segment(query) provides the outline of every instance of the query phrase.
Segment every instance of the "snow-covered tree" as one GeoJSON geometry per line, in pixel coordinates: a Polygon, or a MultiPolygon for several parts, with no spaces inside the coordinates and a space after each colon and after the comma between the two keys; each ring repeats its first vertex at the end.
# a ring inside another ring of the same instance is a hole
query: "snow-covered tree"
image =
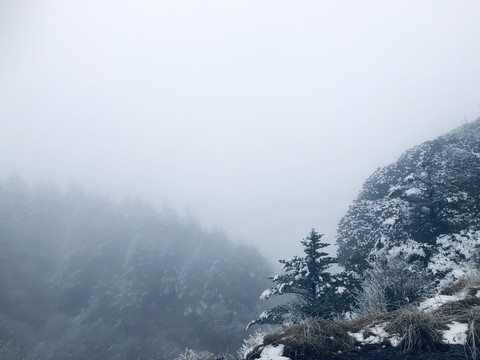
{"type": "Polygon", "coordinates": [[[296,256],[287,260],[279,260],[283,265],[284,274],[268,277],[277,284],[272,288],[265,290],[259,298],[267,300],[274,295],[283,295],[290,296],[291,302],[287,304],[282,304],[263,312],[257,320],[252,321],[249,325],[258,324],[280,324],[300,320],[307,317],[320,318],[328,318],[344,310],[351,299],[351,284],[353,280],[346,273],[334,274],[330,272],[331,267],[337,260],[321,250],[330,245],[321,241],[322,235],[312,229],[308,237],[300,241],[304,247],[305,257],[296,256]]]}

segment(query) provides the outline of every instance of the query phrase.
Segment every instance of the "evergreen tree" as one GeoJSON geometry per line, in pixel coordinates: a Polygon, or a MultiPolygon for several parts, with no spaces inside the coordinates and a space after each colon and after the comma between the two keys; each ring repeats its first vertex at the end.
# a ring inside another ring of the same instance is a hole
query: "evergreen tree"
{"type": "Polygon", "coordinates": [[[328,318],[345,310],[352,299],[352,292],[353,279],[345,273],[333,274],[328,271],[333,264],[337,263],[336,259],[320,250],[330,245],[321,241],[322,235],[312,229],[308,237],[300,241],[304,247],[305,258],[296,256],[287,260],[279,260],[283,265],[284,274],[269,277],[269,279],[276,283],[276,286],[263,292],[260,298],[267,300],[273,295],[287,295],[294,300],[287,304],[282,304],[263,312],[258,319],[251,322],[248,326],[256,324],[280,324],[291,321],[295,322],[305,318],[328,318]]]}

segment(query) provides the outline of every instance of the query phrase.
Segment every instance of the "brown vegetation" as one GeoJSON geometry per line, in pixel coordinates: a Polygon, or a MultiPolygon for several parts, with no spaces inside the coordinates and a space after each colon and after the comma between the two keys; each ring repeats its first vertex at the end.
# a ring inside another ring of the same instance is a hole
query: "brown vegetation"
{"type": "Polygon", "coordinates": [[[480,280],[476,278],[461,281],[443,290],[440,294],[447,295],[464,294],[456,301],[448,302],[431,311],[422,311],[417,307],[411,306],[387,313],[367,316],[347,322],[334,322],[321,319],[305,321],[298,325],[287,327],[282,332],[266,335],[262,344],[253,349],[247,359],[253,359],[258,358],[264,346],[284,344],[284,356],[294,359],[323,359],[362,358],[361,352],[384,351],[392,346],[388,340],[375,343],[367,343],[358,341],[352,334],[361,332],[365,338],[376,334],[372,332],[375,326],[382,326],[390,337],[395,335],[399,342],[398,350],[405,353],[424,352],[441,352],[446,351],[451,347],[443,343],[442,331],[448,329],[448,325],[454,322],[468,324],[467,339],[463,353],[469,358],[476,359],[480,354],[480,299],[476,296],[480,288],[480,280]]]}

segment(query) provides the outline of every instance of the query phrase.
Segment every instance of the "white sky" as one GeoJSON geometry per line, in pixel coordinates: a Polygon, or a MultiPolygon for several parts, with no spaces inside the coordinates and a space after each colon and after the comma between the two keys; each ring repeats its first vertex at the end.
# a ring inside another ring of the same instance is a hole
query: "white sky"
{"type": "Polygon", "coordinates": [[[158,206],[166,200],[181,213],[188,209],[207,227],[221,225],[233,239],[256,244],[273,260],[302,254],[299,241],[314,227],[333,242],[336,225],[360,189],[364,180],[378,167],[394,161],[406,148],[433,138],[480,116],[480,0],[335,1],[227,0],[157,0],[0,0],[0,178],[15,172],[31,182],[48,181],[64,186],[76,182],[88,189],[117,198],[136,195],[158,206]]]}

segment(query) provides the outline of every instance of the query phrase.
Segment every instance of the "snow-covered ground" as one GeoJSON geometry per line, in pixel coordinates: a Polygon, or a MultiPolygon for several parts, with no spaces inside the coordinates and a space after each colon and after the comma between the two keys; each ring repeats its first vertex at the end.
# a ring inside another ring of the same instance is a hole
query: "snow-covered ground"
{"type": "Polygon", "coordinates": [[[271,345],[267,345],[262,351],[260,356],[260,360],[291,360],[288,358],[281,355],[283,355],[284,345],[279,345],[275,346],[271,345]]]}
{"type": "Polygon", "coordinates": [[[430,312],[438,308],[447,303],[461,300],[465,299],[466,294],[463,292],[453,295],[437,295],[422,302],[419,306],[420,310],[428,312],[430,312]]]}
{"type": "Polygon", "coordinates": [[[454,321],[448,325],[449,329],[442,332],[443,339],[446,344],[457,344],[464,345],[466,344],[467,336],[468,325],[464,323],[461,323],[454,321]]]}
{"type": "MultiPolygon", "coordinates": [[[[380,323],[373,323],[365,328],[357,332],[348,332],[348,334],[358,342],[363,345],[380,344],[388,342],[394,347],[399,346],[402,341],[402,337],[389,333],[385,330],[388,326],[390,322],[384,322],[380,323]]],[[[453,320],[445,325],[449,328],[440,331],[443,343],[454,345],[467,345],[467,335],[469,328],[469,324],[453,320]]],[[[437,295],[424,301],[419,305],[418,310],[422,312],[429,313],[434,311],[445,304],[468,299],[467,290],[454,295],[437,295]]],[[[260,360],[290,360],[283,355],[284,345],[281,344],[276,346],[270,345],[265,346],[261,352],[260,356],[260,360]]],[[[479,298],[480,289],[475,296],[479,298]]]]}
{"type": "Polygon", "coordinates": [[[389,323],[383,323],[381,324],[377,324],[373,325],[367,329],[363,329],[359,332],[355,333],[348,332],[348,334],[354,338],[357,341],[362,344],[376,344],[381,343],[388,339],[392,346],[398,346],[402,340],[397,336],[391,335],[384,329],[389,323]],[[365,333],[371,334],[365,338],[365,333]]]}

